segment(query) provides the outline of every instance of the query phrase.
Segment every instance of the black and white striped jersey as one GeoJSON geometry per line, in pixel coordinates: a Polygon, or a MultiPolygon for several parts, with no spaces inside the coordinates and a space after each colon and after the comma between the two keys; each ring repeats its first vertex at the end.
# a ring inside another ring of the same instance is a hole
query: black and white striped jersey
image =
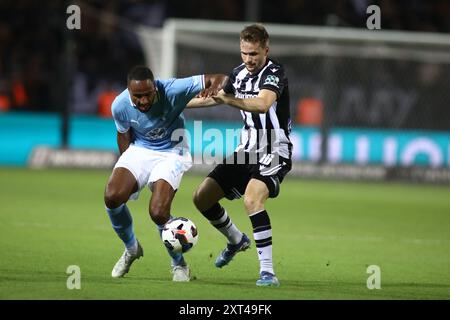
{"type": "Polygon", "coordinates": [[[289,104],[289,97],[288,80],[284,72],[283,66],[271,59],[267,59],[266,63],[259,73],[253,75],[248,72],[243,63],[233,70],[224,89],[225,93],[233,94],[238,98],[250,98],[257,97],[261,89],[266,89],[276,92],[277,99],[265,114],[245,111],[240,111],[244,121],[244,126],[241,133],[241,140],[239,145],[235,151],[253,152],[267,154],[276,154],[286,159],[291,159],[292,151],[292,144],[289,138],[291,128],[291,124],[289,104]]]}

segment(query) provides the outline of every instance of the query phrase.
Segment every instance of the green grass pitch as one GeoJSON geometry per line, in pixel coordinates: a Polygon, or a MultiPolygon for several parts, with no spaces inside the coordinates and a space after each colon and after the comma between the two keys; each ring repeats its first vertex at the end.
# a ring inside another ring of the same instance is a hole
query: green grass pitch
{"type": "MultiPolygon", "coordinates": [[[[257,288],[255,284],[259,269],[255,247],[237,255],[230,265],[218,270],[213,266],[214,260],[227,241],[194,208],[191,197],[203,176],[185,175],[173,204],[173,215],[191,218],[199,228],[199,243],[186,257],[191,267],[193,279],[190,283],[172,283],[168,256],[147,213],[149,190],[142,191],[139,201],[128,202],[135,222],[135,233],[144,247],[144,257],[136,262],[129,273],[123,279],[112,279],[110,275],[112,267],[123,251],[123,246],[112,229],[103,205],[103,191],[110,171],[54,170],[35,171],[24,169],[1,168],[0,173],[1,188],[0,197],[0,299],[218,299],[222,300],[307,299],[450,299],[450,187],[422,185],[311,181],[305,181],[288,177],[283,184],[279,198],[267,202],[273,229],[274,257],[275,269],[281,283],[280,288],[257,288]],[[66,272],[69,265],[78,265],[81,271],[81,289],[68,290],[66,283],[69,276],[66,272]],[[372,275],[366,272],[369,265],[379,265],[381,273],[381,289],[367,289],[367,279],[372,275]]],[[[223,201],[234,222],[245,232],[252,235],[250,222],[245,213],[242,201],[223,201]]]]}

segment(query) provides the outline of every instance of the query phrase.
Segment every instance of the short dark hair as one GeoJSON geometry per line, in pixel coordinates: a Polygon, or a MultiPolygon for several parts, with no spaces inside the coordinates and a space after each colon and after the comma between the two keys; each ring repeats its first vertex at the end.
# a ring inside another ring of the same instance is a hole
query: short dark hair
{"type": "Polygon", "coordinates": [[[127,81],[128,85],[132,80],[148,80],[154,81],[154,76],[152,72],[148,67],[140,65],[133,67],[129,72],[127,77],[127,81]]]}
{"type": "Polygon", "coordinates": [[[241,41],[245,41],[253,43],[259,43],[263,47],[267,47],[269,43],[269,36],[266,30],[263,25],[258,23],[259,24],[254,24],[247,26],[241,31],[240,35],[240,39],[241,41]]]}

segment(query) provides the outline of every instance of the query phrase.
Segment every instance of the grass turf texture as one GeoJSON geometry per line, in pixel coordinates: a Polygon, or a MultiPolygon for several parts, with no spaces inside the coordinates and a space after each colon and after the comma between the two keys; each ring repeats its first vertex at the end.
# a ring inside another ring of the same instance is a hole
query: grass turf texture
{"type": "MultiPolygon", "coordinates": [[[[199,230],[199,243],[186,257],[191,267],[193,279],[190,283],[172,283],[168,256],[147,213],[149,190],[142,191],[139,201],[128,202],[133,216],[136,234],[144,249],[144,257],[134,263],[129,273],[123,279],[112,279],[110,275],[113,266],[122,253],[123,245],[112,229],[103,205],[103,191],[110,171],[52,170],[34,171],[23,169],[1,168],[0,173],[1,188],[0,197],[0,299],[244,299],[450,299],[450,188],[442,186],[305,181],[288,178],[283,183],[279,199],[267,201],[267,209],[272,219],[275,269],[281,283],[280,288],[259,288],[255,286],[259,268],[254,242],[250,250],[238,254],[229,266],[219,269],[213,266],[215,258],[225,245],[225,240],[195,209],[191,200],[192,192],[202,180],[202,176],[185,175],[173,205],[173,215],[188,217],[195,222],[199,230]],[[81,290],[69,290],[66,286],[67,277],[66,270],[69,265],[78,265],[81,270],[81,290]],[[378,265],[381,270],[381,289],[369,290],[366,285],[368,265],[378,265]]],[[[245,213],[242,201],[223,201],[234,222],[251,237],[252,233],[250,222],[245,213]]]]}

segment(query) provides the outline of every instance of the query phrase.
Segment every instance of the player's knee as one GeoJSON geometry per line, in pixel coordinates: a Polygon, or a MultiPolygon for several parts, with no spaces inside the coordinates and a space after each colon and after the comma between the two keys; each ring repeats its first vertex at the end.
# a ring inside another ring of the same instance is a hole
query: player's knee
{"type": "Polygon", "coordinates": [[[245,195],[244,198],[244,205],[248,213],[253,213],[264,209],[264,202],[259,199],[256,198],[249,195],[245,195]]]}
{"type": "Polygon", "coordinates": [[[124,203],[128,200],[125,194],[119,190],[112,188],[107,187],[105,191],[104,198],[105,206],[111,209],[119,207],[120,205],[124,203]]]}

